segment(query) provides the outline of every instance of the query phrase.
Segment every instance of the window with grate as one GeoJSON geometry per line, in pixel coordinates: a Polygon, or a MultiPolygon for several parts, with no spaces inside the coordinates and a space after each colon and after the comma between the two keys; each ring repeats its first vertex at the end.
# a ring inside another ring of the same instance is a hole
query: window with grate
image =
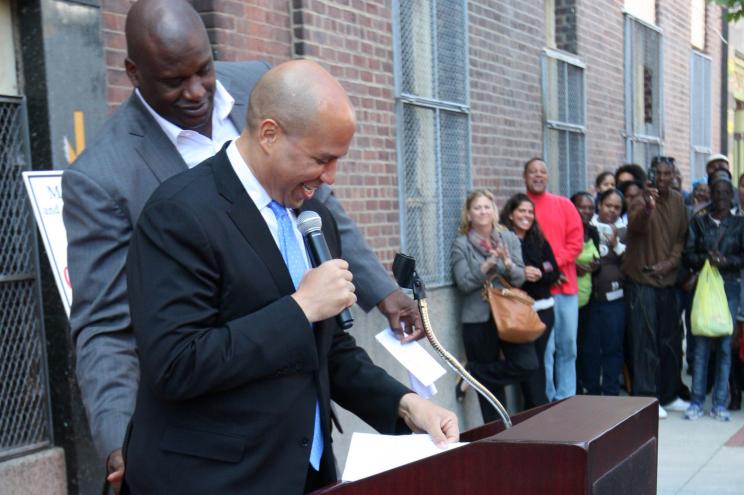
{"type": "Polygon", "coordinates": [[[544,156],[546,163],[551,171],[549,188],[552,192],[566,196],[586,188],[585,125],[584,64],[577,59],[562,52],[546,49],[542,55],[542,85],[544,121],[544,156]]]}
{"type": "Polygon", "coordinates": [[[398,170],[402,251],[417,259],[417,271],[428,285],[450,284],[450,247],[457,234],[460,210],[471,184],[470,169],[470,129],[468,85],[466,2],[462,0],[408,0],[404,2],[393,2],[395,41],[395,69],[398,170]]]}
{"type": "Polygon", "coordinates": [[[732,152],[734,177],[737,178],[744,174],[744,101],[740,100],[734,100],[735,102],[733,137],[733,145],[732,152]]]}
{"type": "Polygon", "coordinates": [[[705,163],[711,152],[711,135],[712,119],[711,115],[712,105],[711,59],[707,55],[692,49],[690,63],[690,135],[691,153],[690,158],[692,178],[699,178],[705,176],[705,163]]]}
{"type": "Polygon", "coordinates": [[[47,380],[45,349],[38,279],[35,229],[21,175],[22,171],[30,169],[25,103],[22,98],[0,96],[0,240],[0,343],[0,461],[49,445],[51,440],[51,427],[47,380]]]}
{"type": "Polygon", "coordinates": [[[662,133],[662,115],[661,34],[657,27],[646,23],[629,15],[625,15],[625,122],[626,144],[626,161],[647,167],[654,156],[661,155],[663,150],[662,133]]]}

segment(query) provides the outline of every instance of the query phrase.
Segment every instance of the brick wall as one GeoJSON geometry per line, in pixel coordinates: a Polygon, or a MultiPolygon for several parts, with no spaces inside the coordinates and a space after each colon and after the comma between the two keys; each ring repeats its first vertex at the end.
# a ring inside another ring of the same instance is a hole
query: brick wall
{"type": "Polygon", "coordinates": [[[543,2],[523,2],[511,0],[477,0],[468,2],[470,82],[472,145],[472,173],[474,186],[488,188],[497,194],[499,206],[513,193],[523,191],[522,165],[530,157],[542,154],[542,136],[540,54],[545,42],[543,2]]]}
{"type": "MultiPolygon", "coordinates": [[[[713,153],[719,153],[721,150],[721,133],[723,132],[725,137],[727,130],[721,128],[721,114],[722,110],[721,106],[722,58],[726,52],[726,48],[721,42],[722,15],[721,8],[714,5],[706,5],[706,32],[705,51],[712,59],[711,67],[712,83],[711,81],[712,95],[712,107],[711,118],[712,124],[711,141],[711,145],[713,153]]],[[[689,180],[686,187],[690,187],[689,180]]]]}
{"type": "Polygon", "coordinates": [[[291,58],[290,8],[290,0],[193,0],[194,6],[201,14],[206,26],[213,47],[215,58],[219,60],[250,60],[257,59],[268,61],[272,66],[291,58]]]}
{"type": "Polygon", "coordinates": [[[685,177],[689,177],[690,165],[690,77],[689,73],[691,48],[690,37],[690,2],[685,0],[668,0],[657,5],[657,24],[663,31],[663,43],[664,57],[663,61],[664,89],[664,153],[674,157],[685,177]]]}
{"type": "Polygon", "coordinates": [[[124,69],[124,62],[126,55],[126,42],[124,34],[125,21],[126,15],[134,0],[101,0],[102,32],[107,75],[107,102],[111,111],[130,95],[132,88],[124,69]]]}
{"type": "Polygon", "coordinates": [[[391,263],[395,253],[400,247],[400,237],[396,155],[394,97],[392,14],[390,1],[384,0],[358,0],[341,2],[337,0],[306,0],[295,2],[295,33],[299,34],[295,49],[307,58],[317,60],[339,79],[349,95],[356,112],[357,130],[349,153],[341,162],[334,189],[348,213],[358,222],[366,238],[384,263],[391,263]]]}
{"type": "Polygon", "coordinates": [[[613,170],[625,162],[624,125],[624,23],[622,11],[623,0],[578,0],[577,5],[577,49],[579,58],[586,64],[585,77],[586,101],[586,146],[587,188],[591,188],[598,173],[605,170],[613,170]]]}
{"type": "Polygon", "coordinates": [[[572,53],[577,53],[578,48],[577,43],[577,0],[555,0],[555,46],[560,49],[572,53]]]}

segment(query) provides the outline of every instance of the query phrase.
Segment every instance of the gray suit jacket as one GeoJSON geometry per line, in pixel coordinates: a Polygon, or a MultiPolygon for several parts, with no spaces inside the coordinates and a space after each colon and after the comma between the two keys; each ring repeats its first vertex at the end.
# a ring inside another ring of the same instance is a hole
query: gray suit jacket
{"type": "MultiPolygon", "coordinates": [[[[68,238],[68,265],[73,291],[70,325],[77,356],[77,376],[95,444],[101,456],[106,457],[114,450],[121,447],[127,425],[134,409],[139,373],[135,342],[131,327],[126,284],[126,258],[131,234],[144,205],[151,194],[161,182],[187,169],[185,162],[136,95],[132,95],[106,122],[96,139],[63,175],[62,190],[64,203],[63,216],[68,238]]],[[[394,290],[395,286],[346,214],[328,190],[323,193],[327,206],[338,220],[343,246],[343,255],[351,264],[362,307],[367,311],[394,290]]],[[[236,100],[230,119],[239,131],[244,125],[250,92],[258,79],[270,67],[264,62],[216,63],[217,78],[236,100]]]]}
{"type": "MultiPolygon", "coordinates": [[[[480,267],[486,258],[472,246],[466,235],[459,235],[453,243],[451,253],[451,262],[453,278],[458,289],[463,296],[461,300],[461,322],[466,323],[479,323],[488,321],[490,314],[490,308],[487,302],[482,298],[482,292],[487,275],[481,272],[480,267]]],[[[507,247],[512,263],[511,270],[506,270],[500,260],[493,269],[503,276],[512,286],[519,287],[525,282],[524,265],[520,242],[516,235],[510,231],[504,230],[499,233],[500,240],[507,247]]],[[[495,279],[494,286],[500,286],[499,282],[495,279]]]]}

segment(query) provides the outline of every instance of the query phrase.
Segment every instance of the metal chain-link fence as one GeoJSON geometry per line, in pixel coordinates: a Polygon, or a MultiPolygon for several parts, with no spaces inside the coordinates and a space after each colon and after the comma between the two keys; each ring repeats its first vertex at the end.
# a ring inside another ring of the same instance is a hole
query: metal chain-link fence
{"type": "Polygon", "coordinates": [[[550,189],[553,193],[569,196],[573,193],[587,188],[586,173],[585,138],[586,127],[585,122],[584,66],[577,60],[573,60],[564,54],[547,49],[542,55],[543,106],[545,114],[544,155],[549,169],[550,189]]]}
{"type": "Polygon", "coordinates": [[[49,444],[51,435],[45,357],[36,266],[35,229],[23,184],[21,172],[29,168],[29,159],[24,102],[21,98],[0,97],[0,338],[0,461],[49,444]]]}
{"type": "Polygon", "coordinates": [[[467,83],[467,58],[466,3],[462,1],[428,0],[412,0],[395,4],[396,42],[396,65],[399,178],[401,199],[402,241],[405,252],[417,259],[417,270],[427,284],[437,285],[450,283],[450,246],[456,235],[460,211],[470,184],[470,130],[467,83]]]}

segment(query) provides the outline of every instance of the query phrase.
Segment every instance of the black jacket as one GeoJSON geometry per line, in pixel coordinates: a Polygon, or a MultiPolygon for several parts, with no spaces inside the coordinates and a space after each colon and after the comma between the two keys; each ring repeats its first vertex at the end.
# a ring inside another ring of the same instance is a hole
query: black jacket
{"type": "Polygon", "coordinates": [[[527,235],[521,241],[524,266],[533,266],[538,268],[543,272],[543,276],[536,282],[525,281],[522,287],[533,299],[537,300],[551,297],[550,290],[551,286],[559,279],[560,272],[552,250],[546,239],[540,239],[535,235],[527,235]]]}
{"type": "MultiPolygon", "coordinates": [[[[292,297],[295,287],[269,228],[235,173],[224,150],[194,168],[163,183],[152,195],[137,223],[128,254],[127,273],[132,322],[140,356],[141,380],[136,407],[124,448],[126,470],[124,482],[133,494],[302,494],[307,475],[316,404],[320,406],[321,426],[325,444],[319,474],[326,483],[337,479],[330,432],[330,403],[332,399],[383,433],[395,433],[404,427],[397,414],[398,402],[408,390],[375,365],[351,337],[331,319],[311,325],[292,297]]],[[[323,231],[333,257],[341,252],[337,228],[328,210],[315,200],[307,200],[302,207],[316,210],[323,220],[323,231]]]]}
{"type": "Polygon", "coordinates": [[[716,226],[710,215],[695,216],[690,223],[683,256],[683,260],[686,266],[695,271],[699,271],[709,257],[709,252],[717,250],[727,260],[718,268],[725,280],[731,282],[739,278],[741,268],[744,264],[744,217],[729,215],[721,221],[720,226],[716,226]]]}

